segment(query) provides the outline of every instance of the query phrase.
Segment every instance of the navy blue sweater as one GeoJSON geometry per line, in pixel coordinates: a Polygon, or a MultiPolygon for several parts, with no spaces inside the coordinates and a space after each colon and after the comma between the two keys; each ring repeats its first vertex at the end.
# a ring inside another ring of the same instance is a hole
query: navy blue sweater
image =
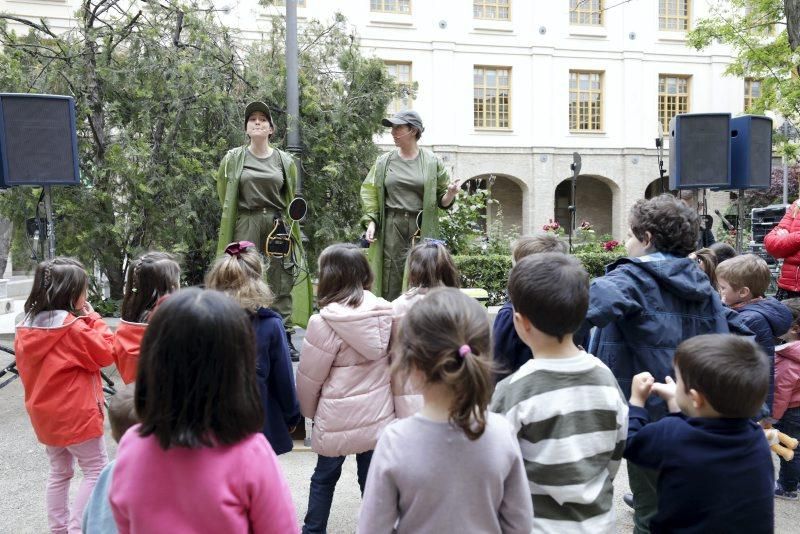
{"type": "Polygon", "coordinates": [[[772,533],[774,525],[774,474],[770,450],[762,429],[749,419],[739,418],[735,419],[687,418],[681,414],[672,414],[651,424],[647,410],[631,405],[629,413],[629,429],[624,457],[637,465],[659,471],[657,488],[658,496],[658,512],[650,524],[651,532],[678,532],[707,533],[711,532],[772,533]]]}
{"type": "Polygon", "coordinates": [[[292,451],[293,443],[288,428],[297,425],[302,419],[296,394],[294,376],[286,337],[281,316],[270,309],[261,308],[251,317],[256,339],[257,351],[257,379],[263,405],[265,417],[263,433],[277,455],[292,451]]]}
{"type": "Polygon", "coordinates": [[[510,302],[506,302],[499,310],[493,324],[493,349],[494,361],[498,367],[495,376],[496,383],[518,370],[522,365],[533,357],[530,349],[518,336],[513,323],[513,308],[510,302]]]}

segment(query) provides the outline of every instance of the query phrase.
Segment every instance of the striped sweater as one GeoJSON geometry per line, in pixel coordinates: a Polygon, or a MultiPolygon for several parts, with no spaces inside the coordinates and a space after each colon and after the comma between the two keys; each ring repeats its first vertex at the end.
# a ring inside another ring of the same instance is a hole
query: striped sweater
{"type": "Polygon", "coordinates": [[[534,530],[538,532],[611,532],[616,528],[613,507],[613,479],[618,469],[625,446],[628,422],[628,405],[612,373],[600,360],[584,351],[573,357],[556,359],[535,358],[527,362],[515,373],[498,384],[491,403],[491,410],[503,414],[512,425],[519,439],[532,496],[534,515],[534,530]]]}

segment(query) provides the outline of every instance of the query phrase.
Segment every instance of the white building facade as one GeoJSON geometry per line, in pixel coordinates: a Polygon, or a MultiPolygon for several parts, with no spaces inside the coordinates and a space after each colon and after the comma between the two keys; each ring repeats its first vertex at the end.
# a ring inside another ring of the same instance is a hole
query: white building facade
{"type": "MultiPolygon", "coordinates": [[[[499,201],[502,224],[525,233],[535,231],[551,219],[567,220],[572,154],[577,151],[582,157],[582,171],[577,183],[577,219],[590,221],[598,234],[609,233],[620,239],[626,234],[628,209],[637,200],[661,191],[655,137],[676,112],[743,112],[747,97],[758,95],[758,83],[723,75],[732,60],[731,51],[717,44],[699,52],[686,46],[686,30],[708,14],[709,0],[300,0],[299,20],[329,19],[336,10],[344,14],[355,29],[364,53],[381,58],[401,83],[417,85],[413,100],[393,102],[393,108],[411,107],[421,113],[426,129],[420,143],[433,149],[459,179],[495,177],[490,194],[499,201]]],[[[255,40],[271,29],[271,17],[284,15],[284,6],[259,7],[256,0],[216,1],[217,6],[228,9],[222,20],[241,29],[244,40],[255,40]]],[[[22,16],[47,16],[55,28],[68,28],[75,0],[0,0],[0,9],[22,16]]],[[[728,196],[720,192],[710,196],[712,207],[724,204],[728,196]]],[[[388,148],[392,144],[388,135],[375,140],[388,148]]]]}

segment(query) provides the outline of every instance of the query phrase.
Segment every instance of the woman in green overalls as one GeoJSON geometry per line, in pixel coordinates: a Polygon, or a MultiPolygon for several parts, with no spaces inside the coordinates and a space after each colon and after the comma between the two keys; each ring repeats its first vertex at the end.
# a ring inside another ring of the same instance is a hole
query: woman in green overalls
{"type": "Polygon", "coordinates": [[[388,300],[393,300],[401,294],[402,290],[406,257],[414,236],[420,230],[420,237],[439,238],[438,220],[440,208],[447,209],[451,207],[459,188],[458,180],[452,182],[443,164],[431,151],[418,147],[418,141],[424,129],[419,114],[412,110],[397,112],[392,118],[383,119],[382,124],[391,128],[392,137],[397,148],[379,156],[362,185],[360,193],[364,214],[361,221],[366,230],[365,237],[371,243],[369,251],[370,264],[375,276],[372,291],[388,300]],[[422,212],[421,229],[417,224],[417,215],[422,212]]]}
{"type": "Polygon", "coordinates": [[[291,342],[294,323],[305,327],[311,311],[311,281],[307,273],[299,226],[291,223],[287,209],[294,196],[297,182],[297,168],[291,155],[269,145],[269,140],[275,129],[269,108],[265,103],[256,101],[249,104],[245,111],[245,129],[249,139],[249,144],[232,149],[224,156],[216,177],[217,190],[222,208],[222,215],[216,256],[221,256],[229,243],[235,241],[252,241],[264,255],[268,237],[275,229],[276,220],[281,219],[287,230],[291,227],[293,253],[282,258],[266,256],[268,265],[266,275],[268,284],[275,296],[273,307],[283,317],[290,349],[294,360],[298,354],[291,342]]]}

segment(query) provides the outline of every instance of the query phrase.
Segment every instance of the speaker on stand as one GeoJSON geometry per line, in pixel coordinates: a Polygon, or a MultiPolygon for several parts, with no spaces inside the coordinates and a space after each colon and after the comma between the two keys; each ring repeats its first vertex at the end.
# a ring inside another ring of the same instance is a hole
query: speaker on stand
{"type": "Polygon", "coordinates": [[[738,190],[736,237],[736,247],[739,252],[743,250],[742,237],[742,225],[745,219],[743,196],[746,189],[765,189],[770,186],[772,165],[772,120],[765,116],[746,115],[733,118],[727,113],[677,114],[670,122],[670,189],[697,189],[738,190]]]}
{"type": "MultiPolygon", "coordinates": [[[[738,217],[740,225],[744,220],[744,195],[745,189],[766,189],[770,187],[772,167],[772,119],[766,116],[744,115],[732,119],[730,125],[730,134],[732,147],[731,168],[731,188],[738,189],[738,217]]],[[[753,232],[751,250],[754,244],[763,244],[763,235],[758,238],[756,225],[760,225],[759,230],[763,229],[763,224],[754,219],[756,210],[751,210],[751,228],[753,232]]],[[[743,248],[741,232],[737,225],[737,250],[741,252],[743,248]]],[[[773,213],[768,210],[763,213],[773,213]]]]}
{"type": "Polygon", "coordinates": [[[74,98],[68,96],[27,94],[0,93],[0,187],[9,187],[27,185],[43,187],[43,196],[47,222],[48,258],[55,258],[55,236],[51,189],[51,185],[76,185],[80,183],[74,98]]]}
{"type": "Polygon", "coordinates": [[[702,194],[697,196],[696,200],[702,208],[701,213],[705,225],[709,226],[709,216],[707,212],[706,189],[728,187],[730,183],[731,145],[729,133],[731,116],[727,113],[678,114],[670,121],[669,128],[670,149],[669,154],[669,186],[671,190],[702,190],[702,194]]]}
{"type": "Polygon", "coordinates": [[[677,115],[670,121],[669,128],[670,147],[669,156],[669,185],[671,190],[682,189],[726,188],[730,186],[731,163],[730,113],[708,113],[706,114],[685,114],[677,115]]]}

